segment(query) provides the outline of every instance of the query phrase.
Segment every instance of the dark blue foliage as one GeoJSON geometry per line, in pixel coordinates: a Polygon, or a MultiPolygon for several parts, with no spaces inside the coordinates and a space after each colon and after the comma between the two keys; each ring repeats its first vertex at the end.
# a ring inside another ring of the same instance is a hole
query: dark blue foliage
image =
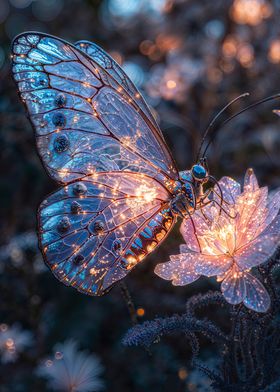
{"type": "Polygon", "coordinates": [[[152,348],[152,344],[159,343],[162,337],[173,334],[184,334],[191,344],[193,355],[192,365],[201,371],[210,379],[213,390],[221,392],[237,392],[278,391],[280,386],[280,362],[279,358],[280,346],[280,326],[279,319],[280,315],[279,294],[272,271],[278,267],[280,251],[277,251],[270,261],[260,269],[260,274],[272,297],[272,306],[267,314],[259,314],[249,310],[242,305],[234,306],[226,304],[221,292],[213,291],[193,296],[187,301],[186,312],[180,315],[176,314],[170,317],[159,318],[136,325],[128,331],[123,340],[124,344],[128,346],[140,346],[152,348]],[[210,339],[219,350],[219,367],[214,371],[198,360],[199,341],[197,335],[203,335],[210,339]],[[230,321],[230,331],[225,333],[214,323],[208,319],[200,319],[197,315],[200,309],[204,309],[213,305],[218,309],[223,306],[227,308],[230,321]]]}

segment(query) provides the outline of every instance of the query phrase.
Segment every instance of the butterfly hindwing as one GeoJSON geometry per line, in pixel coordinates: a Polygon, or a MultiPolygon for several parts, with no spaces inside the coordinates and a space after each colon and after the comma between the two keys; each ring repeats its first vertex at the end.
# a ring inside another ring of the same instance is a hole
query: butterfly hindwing
{"type": "Polygon", "coordinates": [[[74,46],[54,37],[38,33],[24,33],[16,38],[13,44],[13,74],[18,86],[21,97],[27,107],[31,121],[35,129],[39,153],[47,170],[54,179],[62,183],[67,183],[97,171],[130,171],[148,174],[165,184],[170,179],[177,179],[178,175],[174,162],[153,119],[141,98],[138,106],[137,97],[131,97],[131,83],[128,90],[124,88],[123,79],[117,78],[117,74],[103,68],[102,63],[95,60],[74,46]]]}
{"type": "Polygon", "coordinates": [[[62,188],[43,202],[39,209],[40,241],[43,254],[47,263],[57,278],[67,285],[71,285],[81,291],[91,295],[100,295],[115,282],[123,277],[161,242],[170,230],[174,222],[174,218],[166,213],[169,196],[167,191],[155,180],[146,176],[135,173],[100,173],[93,176],[88,176],[82,181],[74,182],[62,188]]]}

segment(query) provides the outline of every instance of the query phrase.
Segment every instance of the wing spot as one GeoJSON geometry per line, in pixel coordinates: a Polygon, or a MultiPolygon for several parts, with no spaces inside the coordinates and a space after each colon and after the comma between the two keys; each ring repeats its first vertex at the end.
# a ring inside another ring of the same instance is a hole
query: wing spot
{"type": "Polygon", "coordinates": [[[70,221],[68,217],[63,217],[59,222],[57,226],[57,230],[61,233],[64,233],[68,231],[71,225],[70,226],[70,221]]]}
{"type": "Polygon", "coordinates": [[[54,146],[54,150],[59,153],[64,152],[67,150],[68,150],[70,144],[69,139],[65,136],[67,135],[60,135],[55,138],[53,146],[54,146]]]}
{"type": "Polygon", "coordinates": [[[80,254],[79,254],[75,256],[74,255],[73,262],[75,265],[81,265],[84,260],[84,257],[80,254]]]}
{"type": "Polygon", "coordinates": [[[74,214],[78,214],[82,212],[82,208],[80,204],[76,201],[73,201],[71,204],[71,212],[74,214]]]}
{"type": "Polygon", "coordinates": [[[82,196],[83,195],[87,192],[87,188],[85,184],[81,183],[76,183],[73,188],[73,191],[74,195],[78,196],[82,196]]]}
{"type": "Polygon", "coordinates": [[[105,228],[104,225],[101,221],[97,221],[94,223],[93,230],[93,234],[98,235],[103,233],[105,228]]]}
{"type": "Polygon", "coordinates": [[[67,99],[66,101],[66,98],[64,94],[58,94],[55,99],[55,105],[60,108],[65,107],[66,103],[67,99]]]}
{"type": "Polygon", "coordinates": [[[65,126],[66,124],[66,118],[63,114],[58,112],[54,114],[52,120],[53,124],[57,127],[61,127],[60,128],[65,126]]]}

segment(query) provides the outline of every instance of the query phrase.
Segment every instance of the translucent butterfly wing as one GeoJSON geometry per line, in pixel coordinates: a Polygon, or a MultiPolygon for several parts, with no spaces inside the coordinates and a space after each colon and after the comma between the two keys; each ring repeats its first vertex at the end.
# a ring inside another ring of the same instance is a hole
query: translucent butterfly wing
{"type": "Polygon", "coordinates": [[[161,131],[157,123],[144,99],[141,95],[138,90],[134,84],[119,65],[118,63],[101,48],[96,44],[89,41],[82,40],[75,43],[75,46],[84,52],[92,58],[104,69],[108,72],[113,79],[118,81],[121,87],[127,92],[131,99],[135,99],[138,105],[156,130],[162,135],[161,131]]]}
{"type": "Polygon", "coordinates": [[[131,269],[157,246],[165,237],[174,223],[173,217],[164,211],[167,207],[169,196],[168,192],[157,180],[135,173],[99,173],[68,185],[59,190],[42,203],[39,211],[40,223],[40,241],[45,260],[57,278],[67,285],[71,285],[80,291],[90,295],[100,295],[114,283],[125,276],[131,269]]]}
{"type": "Polygon", "coordinates": [[[64,184],[97,171],[131,171],[151,175],[165,185],[168,181],[176,179],[178,175],[174,162],[162,138],[150,117],[146,115],[136,102],[123,87],[122,81],[116,79],[96,61],[72,45],[54,37],[38,33],[24,33],[16,38],[13,44],[13,73],[23,100],[27,106],[32,124],[35,128],[38,148],[41,158],[51,177],[64,184]]]}
{"type": "Polygon", "coordinates": [[[69,184],[43,202],[39,210],[39,231],[40,243],[45,260],[56,276],[66,284],[71,285],[88,294],[101,294],[116,281],[124,277],[132,267],[155,248],[165,236],[173,225],[173,218],[168,212],[168,201],[171,196],[167,190],[178,174],[173,161],[159,133],[147,117],[118,81],[95,61],[71,45],[53,37],[35,33],[26,33],[16,38],[13,45],[13,71],[21,96],[28,109],[31,121],[36,131],[38,149],[44,164],[51,176],[58,181],[69,184]],[[137,194],[144,187],[144,193],[137,194]],[[124,180],[127,186],[123,190],[124,180]]]}

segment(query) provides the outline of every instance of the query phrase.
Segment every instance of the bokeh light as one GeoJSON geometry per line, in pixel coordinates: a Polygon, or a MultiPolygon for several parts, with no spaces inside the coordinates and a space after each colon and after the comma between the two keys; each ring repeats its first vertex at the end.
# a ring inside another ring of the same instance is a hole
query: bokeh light
{"type": "Polygon", "coordinates": [[[270,17],[273,11],[272,7],[268,1],[264,0],[234,0],[231,10],[231,15],[233,19],[236,23],[243,24],[247,24],[255,26],[261,23],[265,19],[270,17]]]}

